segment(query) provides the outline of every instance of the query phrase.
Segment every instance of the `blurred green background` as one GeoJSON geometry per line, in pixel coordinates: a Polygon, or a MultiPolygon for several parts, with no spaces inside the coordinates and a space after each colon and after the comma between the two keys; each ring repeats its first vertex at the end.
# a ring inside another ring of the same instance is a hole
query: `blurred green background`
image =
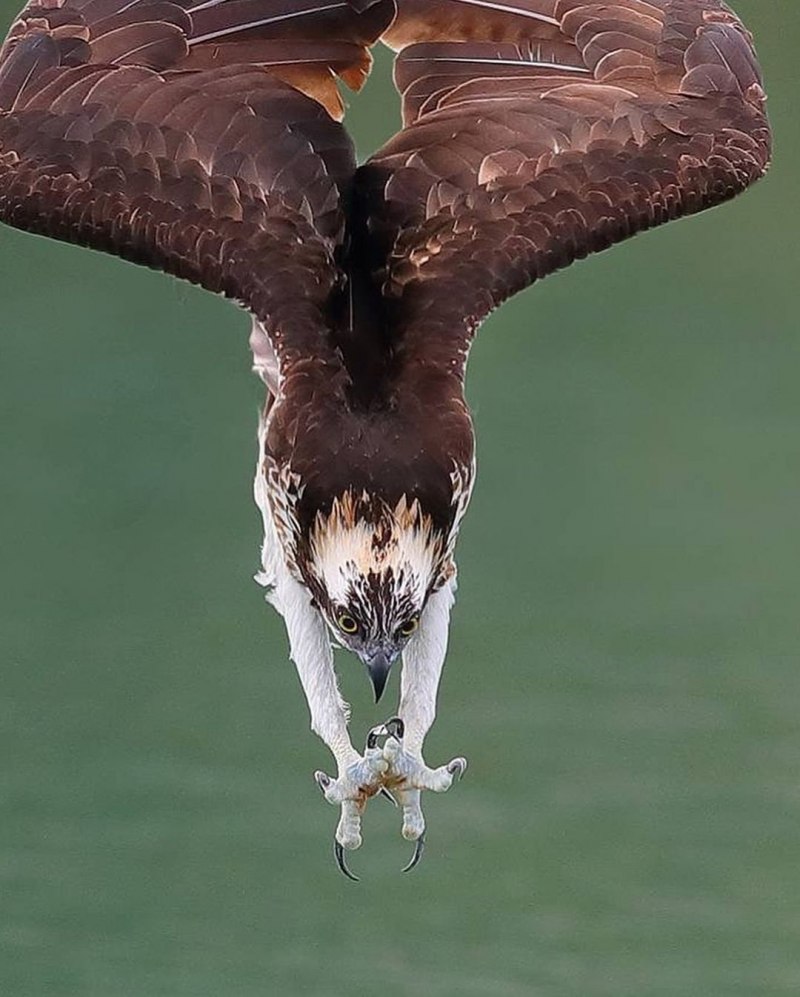
{"type": "MultiPolygon", "coordinates": [[[[466,997],[755,997],[800,993],[800,644],[798,244],[797,0],[737,0],[759,42],[777,139],[776,164],[768,180],[731,206],[650,234],[553,278],[512,302],[482,332],[472,360],[469,390],[479,432],[481,476],[460,544],[461,587],[437,724],[427,746],[433,764],[463,751],[472,763],[467,779],[447,797],[428,799],[429,855],[413,877],[398,874],[409,853],[393,809],[377,800],[367,814],[365,847],[352,860],[364,881],[357,887],[336,874],[329,851],[337,813],[322,802],[310,774],[330,759],[308,728],[306,705],[287,655],[283,626],[249,578],[257,565],[261,525],[249,498],[259,386],[249,372],[246,318],[221,300],[120,262],[3,229],[0,233],[0,380],[1,638],[0,993],[14,997],[254,997],[265,994],[466,997]]],[[[393,130],[398,114],[383,55],[371,88],[354,102],[350,122],[364,155],[393,130]]],[[[356,742],[392,707],[374,708],[359,664],[340,659],[356,742]]],[[[17,6],[2,0],[5,22],[17,6]]]]}

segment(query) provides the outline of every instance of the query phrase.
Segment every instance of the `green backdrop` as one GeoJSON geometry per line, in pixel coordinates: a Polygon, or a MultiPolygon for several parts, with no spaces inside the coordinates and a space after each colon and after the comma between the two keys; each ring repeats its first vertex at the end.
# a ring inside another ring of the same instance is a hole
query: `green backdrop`
{"type": "MultiPolygon", "coordinates": [[[[768,180],[735,204],[643,237],[555,277],[512,302],[486,326],[472,356],[469,390],[479,429],[480,479],[459,547],[461,585],[438,722],[427,749],[434,764],[464,752],[472,764],[466,780],[447,796],[428,800],[430,853],[413,877],[398,874],[408,855],[393,809],[377,800],[367,815],[365,846],[352,862],[365,879],[358,887],[336,874],[329,850],[337,813],[322,801],[310,775],[330,759],[312,734],[281,624],[252,582],[261,530],[250,496],[259,387],[249,371],[246,318],[221,300],[115,260],[0,230],[0,587],[0,806],[0,993],[14,997],[341,997],[379,992],[387,997],[759,997],[800,992],[800,647],[798,233],[797,0],[737,0],[758,39],[777,136],[776,165],[768,180]]],[[[374,82],[354,104],[350,120],[364,154],[393,130],[398,113],[383,56],[374,82]]],[[[357,742],[391,707],[374,708],[362,667],[344,656],[340,664],[357,742]]],[[[5,22],[16,5],[1,1],[5,22]]]]}

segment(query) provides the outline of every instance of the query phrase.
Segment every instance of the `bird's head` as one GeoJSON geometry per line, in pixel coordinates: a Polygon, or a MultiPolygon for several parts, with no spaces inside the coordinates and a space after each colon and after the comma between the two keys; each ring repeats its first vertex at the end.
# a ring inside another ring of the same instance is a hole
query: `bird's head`
{"type": "Polygon", "coordinates": [[[378,702],[393,664],[415,633],[429,595],[447,575],[444,539],[416,500],[409,503],[404,496],[394,507],[365,493],[355,497],[349,492],[334,501],[329,515],[318,514],[312,527],[302,572],[336,641],[356,654],[367,668],[378,702]]]}

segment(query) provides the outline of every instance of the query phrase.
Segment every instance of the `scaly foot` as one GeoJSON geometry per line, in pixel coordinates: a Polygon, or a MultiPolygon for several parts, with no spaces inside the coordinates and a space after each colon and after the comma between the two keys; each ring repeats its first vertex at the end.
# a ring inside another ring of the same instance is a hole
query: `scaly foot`
{"type": "Polygon", "coordinates": [[[341,814],[335,835],[334,854],[340,870],[350,879],[357,880],[348,869],[344,860],[344,850],[357,850],[362,844],[361,819],[369,799],[382,790],[383,781],[388,765],[380,748],[368,747],[363,757],[358,757],[341,771],[335,780],[322,771],[315,772],[315,779],[328,803],[341,806],[341,814]]]}
{"type": "Polygon", "coordinates": [[[460,779],[466,770],[468,762],[462,757],[453,758],[447,765],[434,769],[426,765],[420,753],[406,751],[403,744],[404,724],[400,718],[394,718],[385,724],[375,728],[370,733],[367,743],[370,749],[377,747],[383,738],[383,756],[388,766],[382,780],[384,787],[389,790],[401,807],[403,814],[402,835],[407,840],[416,842],[415,852],[410,863],[403,871],[409,871],[414,868],[422,856],[425,842],[425,821],[421,806],[421,793],[424,789],[440,793],[449,790],[455,779],[460,779]]]}

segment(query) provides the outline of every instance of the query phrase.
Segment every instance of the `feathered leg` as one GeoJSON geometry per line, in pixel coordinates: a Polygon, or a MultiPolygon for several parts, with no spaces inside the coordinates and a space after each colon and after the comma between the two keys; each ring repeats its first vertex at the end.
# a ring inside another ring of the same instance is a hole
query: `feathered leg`
{"type": "Polygon", "coordinates": [[[320,771],[314,775],[328,802],[341,805],[341,816],[336,832],[336,843],[343,848],[355,849],[361,846],[361,817],[369,798],[379,791],[388,765],[380,749],[368,750],[362,757],[353,746],[348,731],[348,708],[339,691],[329,633],[321,615],[313,605],[308,590],[297,582],[280,562],[266,556],[270,543],[269,538],[265,544],[265,571],[261,580],[270,584],[268,598],[283,616],[289,639],[291,657],[295,664],[309,707],[312,729],[332,751],[339,775],[335,780],[320,771]]]}
{"type": "Polygon", "coordinates": [[[361,817],[370,797],[379,791],[388,764],[379,749],[369,750],[362,757],[353,746],[347,728],[348,708],[339,691],[329,633],[322,617],[312,604],[307,590],[289,576],[282,581],[280,605],[289,637],[291,652],[309,706],[312,730],[322,739],[332,752],[338,768],[338,776],[335,780],[320,771],[314,775],[328,802],[341,805],[341,815],[335,839],[345,849],[355,849],[361,846],[361,817]]]}
{"type": "MultiPolygon", "coordinates": [[[[450,788],[455,777],[462,775],[467,766],[464,758],[456,758],[444,766],[432,770],[426,765],[422,753],[425,738],[435,719],[437,695],[447,649],[450,615],[454,599],[455,583],[451,582],[431,596],[417,634],[404,652],[398,722],[393,728],[391,721],[386,727],[388,737],[384,746],[384,757],[390,766],[384,780],[401,805],[403,813],[402,835],[408,840],[422,842],[425,829],[425,822],[421,806],[421,790],[443,792],[450,788]]],[[[422,853],[420,844],[415,859],[422,853]]]]}

